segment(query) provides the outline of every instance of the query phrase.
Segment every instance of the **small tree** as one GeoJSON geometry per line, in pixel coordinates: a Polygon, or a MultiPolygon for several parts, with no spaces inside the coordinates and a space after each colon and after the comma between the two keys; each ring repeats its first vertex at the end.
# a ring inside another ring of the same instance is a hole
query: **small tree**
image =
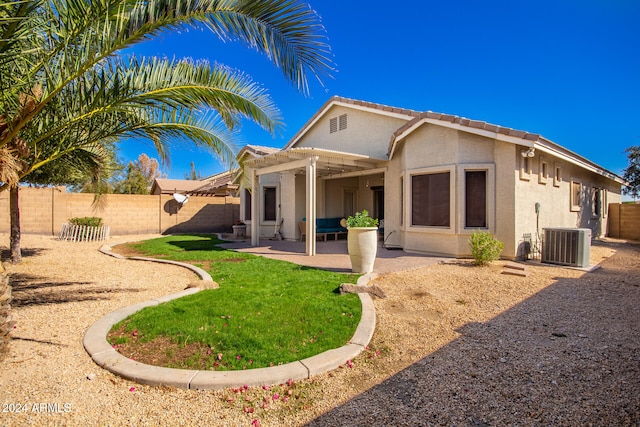
{"type": "Polygon", "coordinates": [[[631,146],[625,150],[629,160],[629,165],[623,172],[623,178],[630,184],[623,188],[623,193],[631,196],[635,201],[640,195],[640,146],[631,146]]]}
{"type": "Polygon", "coordinates": [[[153,181],[161,176],[158,161],[154,158],[149,158],[146,154],[142,153],[138,158],[137,162],[129,162],[126,171],[125,177],[119,182],[115,186],[114,192],[124,194],[149,194],[153,181]]]}
{"type": "Polygon", "coordinates": [[[491,233],[479,230],[477,231],[473,231],[469,241],[472,255],[474,259],[474,264],[480,266],[487,265],[499,258],[504,246],[503,242],[496,239],[491,233]]]}
{"type": "Polygon", "coordinates": [[[201,180],[202,178],[201,174],[195,168],[195,163],[191,161],[190,166],[190,172],[187,174],[185,174],[185,179],[188,180],[201,180]]]}

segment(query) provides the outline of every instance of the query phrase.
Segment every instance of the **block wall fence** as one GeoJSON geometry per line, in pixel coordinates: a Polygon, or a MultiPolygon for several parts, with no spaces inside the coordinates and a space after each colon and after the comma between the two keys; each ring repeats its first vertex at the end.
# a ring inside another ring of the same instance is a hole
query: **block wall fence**
{"type": "Polygon", "coordinates": [[[625,204],[609,204],[608,227],[608,237],[640,241],[640,204],[623,203],[625,204]]]}
{"type": "MultiPolygon", "coordinates": [[[[62,226],[69,218],[93,216],[102,217],[104,225],[109,225],[111,236],[134,234],[159,233],[163,234],[201,232],[206,233],[230,231],[234,221],[239,220],[240,202],[238,197],[213,197],[191,196],[186,204],[180,206],[171,195],[133,195],[109,194],[101,196],[98,203],[94,205],[94,194],[78,193],[68,193],[64,187],[35,188],[21,187],[19,191],[19,202],[22,233],[58,235],[62,226]]],[[[0,233],[10,233],[9,192],[4,190],[0,195],[0,233]]]]}

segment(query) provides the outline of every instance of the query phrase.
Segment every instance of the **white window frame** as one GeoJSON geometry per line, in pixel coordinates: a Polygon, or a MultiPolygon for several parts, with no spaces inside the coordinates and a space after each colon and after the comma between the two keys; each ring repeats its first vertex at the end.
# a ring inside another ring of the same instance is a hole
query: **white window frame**
{"type": "Polygon", "coordinates": [[[550,167],[549,163],[545,157],[541,156],[540,156],[539,160],[538,181],[539,184],[545,185],[548,183],[549,179],[549,167],[550,167]]]}
{"type": "Polygon", "coordinates": [[[570,212],[580,212],[582,207],[581,202],[582,197],[584,189],[580,180],[573,178],[572,177],[569,188],[570,194],[570,212]],[[580,192],[577,202],[575,199],[573,185],[576,184],[580,186],[580,192]]]}
{"type": "Polygon", "coordinates": [[[456,165],[444,165],[440,166],[408,170],[404,175],[404,198],[406,201],[406,207],[404,215],[404,222],[405,230],[413,232],[443,234],[455,234],[456,230],[456,204],[457,200],[456,183],[457,179],[456,172],[456,165]],[[450,182],[450,206],[449,211],[450,215],[448,227],[438,226],[431,226],[413,225],[411,219],[413,201],[412,196],[412,176],[442,173],[449,172],[450,182]]]}
{"type": "Polygon", "coordinates": [[[518,156],[520,164],[519,171],[519,176],[520,180],[526,181],[530,181],[532,172],[531,168],[532,158],[526,156],[522,156],[519,149],[518,156]]]}
{"type": "Polygon", "coordinates": [[[278,218],[278,207],[281,203],[280,194],[280,183],[266,183],[260,185],[260,216],[259,220],[261,225],[276,225],[278,218]],[[276,188],[276,220],[265,220],[265,188],[276,188]]]}
{"type": "Polygon", "coordinates": [[[561,164],[557,163],[554,163],[554,170],[553,183],[554,187],[560,187],[562,182],[563,182],[562,175],[562,168],[561,164]]]}
{"type": "Polygon", "coordinates": [[[604,211],[603,206],[603,190],[597,187],[591,187],[591,215],[592,219],[604,218],[603,211],[604,211]]]}
{"type": "Polygon", "coordinates": [[[474,230],[484,230],[495,234],[495,164],[489,163],[480,163],[476,164],[459,164],[457,181],[460,183],[459,191],[457,195],[458,204],[461,208],[457,226],[460,234],[466,234],[470,235],[474,230]],[[486,203],[487,227],[483,228],[474,227],[468,228],[465,223],[466,213],[466,171],[486,171],[486,186],[487,184],[486,195],[487,199],[486,203]]]}

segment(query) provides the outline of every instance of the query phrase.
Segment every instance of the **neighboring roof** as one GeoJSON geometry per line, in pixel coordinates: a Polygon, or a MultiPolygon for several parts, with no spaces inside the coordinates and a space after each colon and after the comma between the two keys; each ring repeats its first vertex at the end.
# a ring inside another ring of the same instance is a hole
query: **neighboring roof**
{"type": "Polygon", "coordinates": [[[253,145],[245,145],[239,152],[235,158],[240,159],[246,153],[251,154],[255,157],[258,157],[268,155],[280,151],[280,149],[276,148],[263,146],[253,145]]]}
{"type": "Polygon", "coordinates": [[[151,193],[154,194],[154,189],[159,188],[161,194],[172,194],[176,192],[183,193],[189,192],[194,190],[203,185],[203,181],[193,180],[180,180],[176,179],[156,178],[152,186],[151,193]]]}
{"type": "MultiPolygon", "coordinates": [[[[237,169],[233,169],[233,170],[220,173],[207,178],[207,182],[189,193],[193,195],[215,195],[216,192],[220,190],[233,189],[237,189],[238,185],[233,182],[235,174],[237,173],[237,169]]],[[[202,180],[198,182],[202,185],[202,180]]]]}
{"type": "Polygon", "coordinates": [[[293,147],[303,135],[334,106],[342,106],[389,116],[410,120],[414,117],[418,116],[420,112],[408,109],[399,108],[390,106],[363,101],[336,96],[332,96],[307,122],[290,140],[284,147],[283,150],[293,147]]]}

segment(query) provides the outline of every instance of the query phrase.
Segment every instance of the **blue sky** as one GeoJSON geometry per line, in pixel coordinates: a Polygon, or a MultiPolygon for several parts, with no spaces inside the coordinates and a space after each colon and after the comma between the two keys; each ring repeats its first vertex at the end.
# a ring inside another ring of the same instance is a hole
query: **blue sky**
{"type": "MultiPolygon", "coordinates": [[[[195,30],[166,34],[133,48],[137,55],[203,58],[243,70],[267,88],[281,111],[287,126],[274,136],[248,122],[240,129],[244,143],[281,148],[331,96],[336,95],[415,110],[447,113],[539,134],[620,175],[628,163],[624,149],[640,142],[640,2],[632,0],[449,1],[410,0],[396,3],[379,0],[309,0],[312,7],[319,13],[326,28],[337,66],[333,79],[325,79],[325,87],[312,82],[310,97],[300,95],[267,59],[239,43],[223,43],[208,32],[195,30]]],[[[193,160],[197,171],[206,176],[223,171],[223,166],[207,153],[185,144],[171,147],[171,166],[163,169],[169,178],[183,179],[193,160]]],[[[126,140],[120,147],[120,158],[126,161],[134,159],[143,152],[153,157],[158,156],[151,144],[126,140]]]]}

